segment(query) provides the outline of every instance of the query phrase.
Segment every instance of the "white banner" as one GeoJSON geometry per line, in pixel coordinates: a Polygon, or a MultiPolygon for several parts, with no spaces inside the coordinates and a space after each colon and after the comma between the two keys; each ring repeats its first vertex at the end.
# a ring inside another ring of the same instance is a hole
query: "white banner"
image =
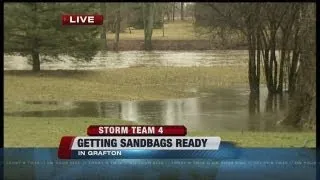
{"type": "Polygon", "coordinates": [[[220,137],[127,137],[129,136],[121,137],[94,137],[76,137],[72,144],[71,150],[133,150],[131,149],[140,150],[217,150],[219,147],[221,139],[220,137]]]}

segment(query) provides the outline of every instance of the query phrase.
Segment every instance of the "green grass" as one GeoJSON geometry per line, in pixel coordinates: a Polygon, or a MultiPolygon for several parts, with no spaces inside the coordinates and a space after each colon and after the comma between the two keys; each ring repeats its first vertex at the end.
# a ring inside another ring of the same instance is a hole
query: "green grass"
{"type": "MultiPolygon", "coordinates": [[[[89,125],[99,124],[110,125],[132,125],[132,122],[112,119],[94,118],[50,118],[4,117],[4,147],[57,147],[62,136],[70,135],[79,136],[86,135],[86,130],[89,125]]],[[[234,132],[189,132],[188,136],[220,136],[223,141],[231,141],[236,142],[238,146],[247,147],[302,147],[306,139],[315,139],[315,132],[301,132],[297,133],[289,132],[234,132]]],[[[312,142],[308,146],[314,147],[316,143],[312,142]]]]}
{"type": "MultiPolygon", "coordinates": [[[[199,37],[196,32],[191,21],[181,21],[177,20],[179,21],[172,22],[165,24],[164,33],[165,36],[163,38],[163,33],[162,29],[153,29],[152,39],[155,40],[195,40],[208,39],[208,35],[204,35],[199,37]]],[[[120,40],[143,40],[144,38],[144,30],[142,29],[135,29],[131,30],[131,35],[129,29],[126,29],[126,31],[122,33],[120,33],[120,40]]],[[[107,35],[107,39],[112,40],[116,39],[115,38],[115,34],[114,33],[110,33],[108,34],[107,35]]]]}
{"type": "Polygon", "coordinates": [[[86,130],[89,125],[98,124],[110,124],[129,125],[132,123],[128,121],[108,119],[90,118],[50,118],[16,117],[4,117],[4,141],[5,147],[58,147],[61,136],[72,135],[77,136],[86,135],[86,130]]]}
{"type": "Polygon", "coordinates": [[[175,98],[190,97],[198,95],[196,94],[184,91],[188,88],[200,88],[205,89],[223,87],[229,87],[238,84],[247,84],[247,67],[241,66],[218,66],[216,67],[141,67],[96,71],[44,71],[39,73],[35,73],[28,71],[5,71],[4,80],[4,96],[6,101],[24,101],[29,100],[34,101],[38,100],[75,101],[102,101],[125,100],[154,100],[175,98]]]}
{"type": "MultiPolygon", "coordinates": [[[[239,45],[244,45],[246,41],[243,34],[242,36],[240,32],[232,31],[227,32],[224,40],[222,40],[218,34],[217,30],[208,29],[203,27],[195,27],[192,21],[186,21],[176,20],[176,21],[165,24],[164,33],[164,37],[162,28],[160,29],[153,29],[152,40],[164,40],[171,41],[180,40],[184,41],[193,40],[211,40],[211,45],[215,48],[238,48],[239,45]]],[[[120,33],[120,40],[144,40],[144,29],[132,29],[130,34],[128,27],[124,32],[120,33]]],[[[107,38],[109,42],[114,41],[115,37],[115,33],[107,32],[107,38]]]]}

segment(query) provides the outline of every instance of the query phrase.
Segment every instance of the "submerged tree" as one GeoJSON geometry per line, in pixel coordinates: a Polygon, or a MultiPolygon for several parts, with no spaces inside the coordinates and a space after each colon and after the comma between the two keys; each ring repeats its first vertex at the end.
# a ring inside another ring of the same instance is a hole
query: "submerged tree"
{"type": "Polygon", "coordinates": [[[301,31],[301,41],[299,42],[301,45],[301,54],[299,70],[297,76],[296,86],[296,90],[293,94],[293,99],[290,105],[289,112],[287,117],[282,123],[286,124],[295,125],[303,125],[314,129],[316,121],[316,41],[315,43],[316,35],[316,24],[315,3],[311,3],[303,5],[299,14],[302,21],[300,25],[301,31]]]}
{"type": "Polygon", "coordinates": [[[58,60],[58,56],[64,54],[82,60],[90,61],[99,49],[99,29],[95,26],[85,27],[73,26],[71,27],[61,26],[61,15],[65,13],[78,13],[89,12],[94,13],[94,4],[60,3],[11,3],[9,4],[5,4],[4,11],[4,52],[10,54],[17,54],[28,57],[31,57],[32,67],[33,71],[40,71],[40,66],[41,62],[46,60],[50,57],[58,60]]]}
{"type": "Polygon", "coordinates": [[[301,49],[302,43],[301,24],[303,20],[300,15],[301,15],[304,3],[238,3],[230,4],[208,3],[204,4],[196,3],[196,25],[208,27],[210,34],[218,34],[225,43],[225,37],[230,35],[228,30],[232,30],[240,32],[246,37],[249,55],[248,66],[248,77],[251,92],[259,92],[260,74],[262,67],[265,77],[266,83],[269,93],[274,94],[280,94],[286,89],[284,85],[288,85],[287,89],[291,95],[295,90],[297,73],[299,68],[299,63],[301,60],[301,49]]]}
{"type": "Polygon", "coordinates": [[[224,34],[228,33],[227,29],[237,30],[246,36],[248,47],[249,56],[248,63],[248,76],[250,89],[251,93],[258,93],[260,82],[260,68],[263,68],[267,87],[270,95],[282,94],[285,89],[285,85],[288,84],[288,90],[293,102],[288,116],[283,122],[295,125],[302,124],[314,124],[315,120],[315,27],[315,15],[314,4],[300,3],[294,3],[290,4],[284,3],[242,3],[226,4],[210,3],[202,4],[196,3],[196,24],[207,28],[209,33],[216,34],[220,32],[224,34]]]}
{"type": "Polygon", "coordinates": [[[195,6],[195,10],[196,26],[201,26],[206,27],[209,29],[207,33],[214,35],[218,34],[224,43],[226,41],[225,37],[227,37],[229,32],[233,32],[237,31],[242,33],[246,37],[248,46],[249,57],[248,64],[248,76],[250,91],[257,94],[259,93],[260,75],[260,53],[255,50],[261,48],[257,42],[259,38],[256,35],[260,24],[259,23],[260,6],[258,4],[246,3],[229,4],[209,3],[197,3],[195,6]]]}

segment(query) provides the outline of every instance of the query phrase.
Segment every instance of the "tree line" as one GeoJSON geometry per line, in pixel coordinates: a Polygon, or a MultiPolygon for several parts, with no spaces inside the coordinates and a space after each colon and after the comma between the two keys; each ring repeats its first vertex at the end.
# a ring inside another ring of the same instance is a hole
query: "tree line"
{"type": "Polygon", "coordinates": [[[248,62],[248,77],[251,96],[259,98],[261,76],[264,75],[269,94],[281,94],[285,91],[288,91],[292,99],[292,105],[288,117],[282,122],[295,125],[300,124],[307,124],[315,127],[315,75],[316,60],[315,51],[315,3],[233,3],[229,4],[223,3],[197,3],[195,6],[195,12],[196,26],[206,27],[210,29],[209,33],[221,32],[223,37],[228,35],[231,30],[242,33],[246,38],[249,57],[248,62]]]}
{"type": "Polygon", "coordinates": [[[152,50],[152,33],[154,28],[162,28],[164,33],[164,19],[167,18],[167,21],[174,21],[175,17],[175,12],[181,7],[181,19],[184,19],[184,3],[6,3],[4,6],[4,29],[5,53],[12,54],[12,53],[30,57],[30,61],[33,67],[33,71],[39,71],[41,62],[52,59],[58,59],[58,55],[65,54],[77,58],[77,60],[85,60],[90,61],[95,54],[100,50],[107,50],[107,36],[108,32],[116,33],[112,49],[117,51],[121,32],[127,27],[133,27],[137,29],[144,29],[145,50],[152,50]],[[102,26],[98,27],[83,27],[79,28],[67,27],[62,27],[60,16],[65,13],[77,13],[102,14],[104,17],[104,22],[102,26]],[[43,56],[41,59],[40,54],[43,56]]]}

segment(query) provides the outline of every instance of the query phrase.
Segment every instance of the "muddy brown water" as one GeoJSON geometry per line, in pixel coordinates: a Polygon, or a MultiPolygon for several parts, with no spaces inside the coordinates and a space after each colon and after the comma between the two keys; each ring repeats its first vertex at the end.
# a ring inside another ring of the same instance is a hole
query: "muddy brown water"
{"type": "MultiPolygon", "coordinates": [[[[194,66],[203,66],[232,65],[247,65],[248,52],[244,50],[217,50],[211,51],[153,51],[149,52],[143,51],[131,51],[109,52],[100,52],[89,62],[77,61],[77,60],[67,56],[61,56],[59,61],[43,61],[41,65],[41,69],[46,70],[55,70],[59,69],[72,70],[89,70],[111,68],[123,68],[135,66],[177,66],[181,67],[194,66]]],[[[4,55],[4,70],[31,70],[31,66],[28,62],[28,57],[14,56],[4,55]]],[[[43,60],[46,57],[42,57],[43,60]]]]}
{"type": "Polygon", "coordinates": [[[143,123],[167,125],[184,125],[191,131],[199,130],[204,131],[210,130],[225,131],[278,131],[279,129],[291,132],[292,128],[280,127],[276,126],[277,121],[283,119],[288,106],[288,98],[286,94],[281,97],[274,97],[270,99],[267,95],[267,89],[263,86],[260,93],[260,102],[254,105],[249,100],[249,91],[245,88],[237,88],[228,89],[217,89],[207,92],[200,97],[195,98],[173,99],[157,101],[129,101],[107,102],[68,102],[46,101],[28,101],[22,103],[31,104],[41,104],[48,105],[52,104],[57,105],[62,104],[66,107],[71,107],[60,110],[17,112],[5,113],[5,116],[32,117],[87,117],[89,122],[91,118],[109,118],[126,120],[138,123],[143,123]],[[255,110],[250,110],[252,106],[259,107],[259,111],[255,110]]]}

